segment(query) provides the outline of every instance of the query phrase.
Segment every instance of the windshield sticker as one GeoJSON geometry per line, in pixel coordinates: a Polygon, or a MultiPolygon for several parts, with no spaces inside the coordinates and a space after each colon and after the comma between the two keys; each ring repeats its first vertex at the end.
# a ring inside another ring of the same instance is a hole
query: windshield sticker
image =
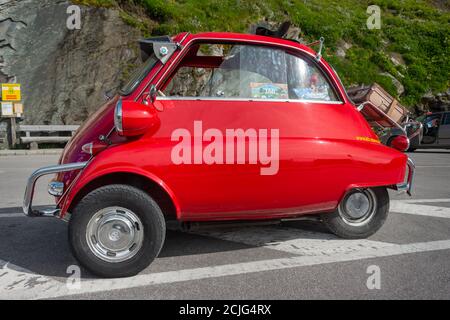
{"type": "Polygon", "coordinates": [[[253,98],[266,99],[288,99],[288,89],[287,84],[279,83],[265,83],[251,82],[250,85],[251,91],[251,95],[253,98]]]}

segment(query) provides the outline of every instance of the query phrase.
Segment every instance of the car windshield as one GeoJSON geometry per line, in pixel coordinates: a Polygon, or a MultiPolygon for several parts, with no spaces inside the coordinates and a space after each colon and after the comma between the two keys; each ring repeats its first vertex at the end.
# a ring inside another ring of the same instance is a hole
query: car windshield
{"type": "Polygon", "coordinates": [[[126,96],[124,95],[128,95],[133,92],[134,89],[138,86],[148,73],[151,70],[158,60],[156,56],[153,54],[149,56],[149,57],[141,66],[136,69],[128,81],[120,90],[120,94],[126,96]]]}

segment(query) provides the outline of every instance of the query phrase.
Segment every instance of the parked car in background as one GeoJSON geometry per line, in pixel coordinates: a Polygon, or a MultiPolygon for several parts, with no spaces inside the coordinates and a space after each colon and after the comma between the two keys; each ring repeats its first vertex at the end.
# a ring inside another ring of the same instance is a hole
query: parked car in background
{"type": "Polygon", "coordinates": [[[405,146],[405,151],[409,152],[414,150],[411,146],[411,140],[421,140],[423,135],[423,125],[421,122],[411,119],[407,117],[406,121],[401,124],[402,125],[385,128],[379,133],[380,141],[384,144],[393,148],[393,144],[399,141],[398,137],[403,136],[407,138],[405,146]]]}
{"type": "Polygon", "coordinates": [[[428,113],[416,119],[417,122],[421,124],[420,134],[415,135],[413,138],[410,138],[410,144],[409,151],[413,151],[417,149],[450,149],[450,111],[444,112],[428,113]]]}

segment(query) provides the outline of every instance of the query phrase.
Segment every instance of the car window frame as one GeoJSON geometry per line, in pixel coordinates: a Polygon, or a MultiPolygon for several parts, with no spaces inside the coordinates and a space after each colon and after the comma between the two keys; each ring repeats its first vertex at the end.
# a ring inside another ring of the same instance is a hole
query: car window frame
{"type": "Polygon", "coordinates": [[[334,104],[341,105],[345,104],[345,100],[335,82],[327,70],[315,59],[299,49],[293,46],[286,46],[278,44],[266,43],[262,43],[257,41],[253,41],[234,39],[195,39],[189,41],[184,47],[181,53],[175,57],[175,61],[173,61],[168,69],[162,70],[162,74],[155,83],[157,90],[163,90],[173,78],[180,67],[183,60],[189,52],[192,47],[199,44],[228,44],[241,45],[260,46],[275,49],[282,50],[287,54],[289,54],[312,63],[325,79],[333,91],[336,97],[336,101],[317,100],[297,99],[271,99],[249,98],[211,97],[202,97],[158,96],[158,100],[183,100],[187,101],[192,100],[219,101],[247,101],[270,102],[285,102],[304,103],[327,104],[334,104]]]}
{"type": "Polygon", "coordinates": [[[124,96],[128,96],[134,92],[145,79],[149,73],[158,63],[158,59],[153,53],[141,64],[135,68],[135,69],[127,80],[125,84],[119,89],[119,95],[124,96]],[[154,61],[152,64],[152,59],[154,61]]]}
{"type": "Polygon", "coordinates": [[[441,126],[446,125],[450,125],[450,112],[445,112],[447,113],[444,113],[441,124],[439,125],[441,126]],[[448,121],[448,123],[446,123],[444,122],[448,121]]]}

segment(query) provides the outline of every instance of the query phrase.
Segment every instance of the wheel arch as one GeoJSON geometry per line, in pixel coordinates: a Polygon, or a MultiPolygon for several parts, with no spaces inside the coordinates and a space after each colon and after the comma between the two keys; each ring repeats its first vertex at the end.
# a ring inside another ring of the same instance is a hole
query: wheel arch
{"type": "Polygon", "coordinates": [[[156,177],[143,174],[131,171],[118,171],[101,174],[91,178],[89,181],[80,183],[81,187],[78,188],[73,194],[69,194],[67,201],[63,206],[63,210],[61,212],[61,218],[68,212],[72,212],[74,207],[78,204],[81,199],[90,192],[102,186],[113,184],[124,184],[133,186],[144,191],[155,200],[160,207],[166,219],[178,219],[180,211],[179,208],[178,203],[173,193],[161,180],[156,177]]]}

